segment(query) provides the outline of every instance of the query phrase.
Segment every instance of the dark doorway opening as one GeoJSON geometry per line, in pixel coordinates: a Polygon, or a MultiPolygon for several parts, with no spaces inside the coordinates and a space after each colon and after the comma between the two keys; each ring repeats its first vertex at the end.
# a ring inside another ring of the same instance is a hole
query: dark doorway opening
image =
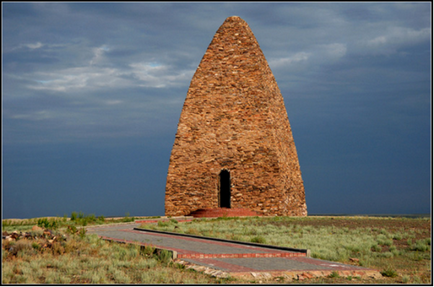
{"type": "Polygon", "coordinates": [[[231,195],[230,184],[231,186],[230,179],[230,175],[229,171],[225,170],[222,170],[220,174],[220,194],[219,207],[228,208],[230,208],[231,200],[231,195]]]}

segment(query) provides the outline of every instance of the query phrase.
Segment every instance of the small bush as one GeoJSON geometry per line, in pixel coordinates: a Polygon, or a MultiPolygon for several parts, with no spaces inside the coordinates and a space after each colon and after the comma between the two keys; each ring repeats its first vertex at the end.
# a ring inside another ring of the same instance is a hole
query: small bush
{"type": "Polygon", "coordinates": [[[136,219],[134,217],[130,217],[130,215],[127,211],[127,213],[125,213],[125,217],[121,220],[124,222],[132,222],[136,219]]]}
{"type": "Polygon", "coordinates": [[[44,228],[48,228],[50,224],[47,219],[48,218],[41,218],[40,220],[39,218],[37,225],[40,227],[44,228]]]}
{"type": "Polygon", "coordinates": [[[416,283],[422,283],[422,281],[420,277],[418,276],[413,276],[413,282],[416,283]]]}
{"type": "Polygon", "coordinates": [[[392,253],[395,257],[401,255],[401,252],[399,250],[395,249],[396,250],[391,251],[392,253]]]}
{"type": "Polygon", "coordinates": [[[402,276],[402,283],[408,283],[408,282],[410,279],[410,277],[406,275],[402,276]]]}
{"type": "Polygon", "coordinates": [[[85,228],[81,228],[79,231],[79,234],[80,238],[84,239],[83,238],[85,237],[86,233],[86,229],[85,228]]]}
{"type": "Polygon", "coordinates": [[[392,246],[393,245],[393,241],[389,239],[384,241],[384,245],[388,246],[392,246]]]}
{"type": "Polygon", "coordinates": [[[30,230],[30,235],[35,238],[42,237],[43,235],[43,230],[32,230],[31,232],[30,230]]]}
{"type": "Polygon", "coordinates": [[[266,243],[266,239],[264,237],[260,236],[254,236],[256,237],[252,237],[250,240],[251,242],[258,243],[266,243]]]}
{"type": "Polygon", "coordinates": [[[58,222],[55,220],[53,220],[50,225],[50,228],[53,229],[57,229],[59,226],[58,222]]]}
{"type": "Polygon", "coordinates": [[[66,228],[66,232],[71,234],[75,234],[77,233],[77,229],[75,225],[68,225],[67,230],[66,228]]]}
{"type": "Polygon", "coordinates": [[[165,265],[169,264],[170,261],[171,263],[172,258],[172,254],[168,250],[162,249],[161,249],[157,251],[156,258],[159,262],[165,265]]]}
{"type": "Polygon", "coordinates": [[[379,253],[378,256],[380,257],[387,258],[391,258],[395,255],[391,252],[386,252],[382,253],[379,253]]]}
{"type": "Polygon", "coordinates": [[[376,244],[372,245],[371,249],[376,252],[381,252],[382,248],[382,247],[376,244]]]}
{"type": "Polygon", "coordinates": [[[403,238],[401,234],[399,233],[395,234],[393,236],[394,241],[395,240],[401,240],[403,238]]]}
{"type": "Polygon", "coordinates": [[[65,250],[63,246],[58,242],[54,242],[52,246],[52,250],[53,254],[57,254],[61,255],[64,254],[65,250]]]}
{"type": "Polygon", "coordinates": [[[381,276],[388,277],[392,277],[392,278],[397,276],[398,275],[396,271],[391,269],[392,268],[387,268],[389,269],[386,269],[380,272],[383,275],[381,276]]]}
{"type": "Polygon", "coordinates": [[[75,221],[77,218],[77,212],[72,212],[71,215],[70,221],[71,219],[71,221],[75,221]]]}
{"type": "Polygon", "coordinates": [[[158,221],[157,225],[160,227],[165,227],[169,226],[169,222],[165,221],[158,221]]]}
{"type": "Polygon", "coordinates": [[[26,240],[20,240],[15,243],[16,244],[11,245],[11,246],[8,251],[13,255],[18,255],[18,253],[24,251],[33,249],[32,243],[30,241],[26,240]]]}
{"type": "Polygon", "coordinates": [[[42,247],[38,244],[40,243],[34,242],[32,242],[32,247],[37,250],[40,250],[41,248],[42,247]]]}
{"type": "Polygon", "coordinates": [[[419,251],[423,252],[428,250],[428,248],[430,248],[421,242],[417,242],[417,243],[411,246],[411,250],[415,251],[419,251]]]}
{"type": "Polygon", "coordinates": [[[338,273],[339,272],[334,271],[329,275],[327,276],[330,278],[339,278],[340,277],[338,273]]]}
{"type": "Polygon", "coordinates": [[[150,257],[154,254],[155,250],[155,248],[149,245],[145,245],[147,246],[141,246],[140,249],[140,253],[141,255],[146,257],[150,257]]]}

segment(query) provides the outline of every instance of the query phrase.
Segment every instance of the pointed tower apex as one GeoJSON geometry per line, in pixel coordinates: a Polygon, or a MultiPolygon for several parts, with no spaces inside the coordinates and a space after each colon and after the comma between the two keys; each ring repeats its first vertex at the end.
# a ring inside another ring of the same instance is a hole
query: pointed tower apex
{"type": "Polygon", "coordinates": [[[245,22],[243,19],[238,16],[231,16],[225,19],[227,20],[224,21],[240,21],[245,22]]]}

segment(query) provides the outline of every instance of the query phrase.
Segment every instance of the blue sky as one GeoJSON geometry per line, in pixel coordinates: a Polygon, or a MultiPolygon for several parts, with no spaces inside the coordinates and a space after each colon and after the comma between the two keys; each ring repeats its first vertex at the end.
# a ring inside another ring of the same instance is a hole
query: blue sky
{"type": "Polygon", "coordinates": [[[109,216],[130,214],[136,216],[164,215],[164,193],[170,155],[183,103],[192,77],[216,31],[228,16],[239,16],[249,24],[270,66],[284,98],[296,145],[306,192],[308,213],[391,214],[429,213],[431,204],[431,37],[431,2],[294,3],[290,2],[196,3],[145,2],[119,3],[36,3],[2,2],[2,218],[22,218],[70,214],[74,211],[109,216]]]}

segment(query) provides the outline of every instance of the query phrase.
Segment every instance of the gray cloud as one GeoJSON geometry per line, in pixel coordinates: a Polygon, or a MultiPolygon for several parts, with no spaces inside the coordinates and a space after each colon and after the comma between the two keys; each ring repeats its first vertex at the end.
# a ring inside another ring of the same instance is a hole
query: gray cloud
{"type": "MultiPolygon", "coordinates": [[[[3,3],[3,74],[3,144],[10,146],[16,145],[86,143],[91,140],[107,145],[115,142],[121,147],[131,143],[164,138],[167,142],[154,142],[152,146],[171,146],[180,112],[192,77],[215,32],[227,16],[237,15],[246,20],[256,37],[266,57],[284,97],[295,139],[306,184],[320,177],[324,187],[328,181],[320,176],[325,165],[332,163],[328,169],[335,174],[331,181],[341,181],[338,173],[344,170],[355,173],[359,172],[350,162],[355,159],[361,168],[359,177],[372,176],[370,170],[382,171],[395,167],[401,174],[410,167],[423,173],[429,151],[429,140],[431,48],[431,3],[267,3],[98,3],[3,3]],[[419,151],[413,154],[408,145],[412,145],[419,151]]],[[[313,192],[319,193],[321,187],[312,184],[313,192]]],[[[415,186],[423,191],[429,184],[415,186]]],[[[161,154],[171,154],[168,147],[161,154]]],[[[402,184],[410,187],[412,179],[402,184]]],[[[164,182],[164,171],[159,179],[164,182]]]]}

